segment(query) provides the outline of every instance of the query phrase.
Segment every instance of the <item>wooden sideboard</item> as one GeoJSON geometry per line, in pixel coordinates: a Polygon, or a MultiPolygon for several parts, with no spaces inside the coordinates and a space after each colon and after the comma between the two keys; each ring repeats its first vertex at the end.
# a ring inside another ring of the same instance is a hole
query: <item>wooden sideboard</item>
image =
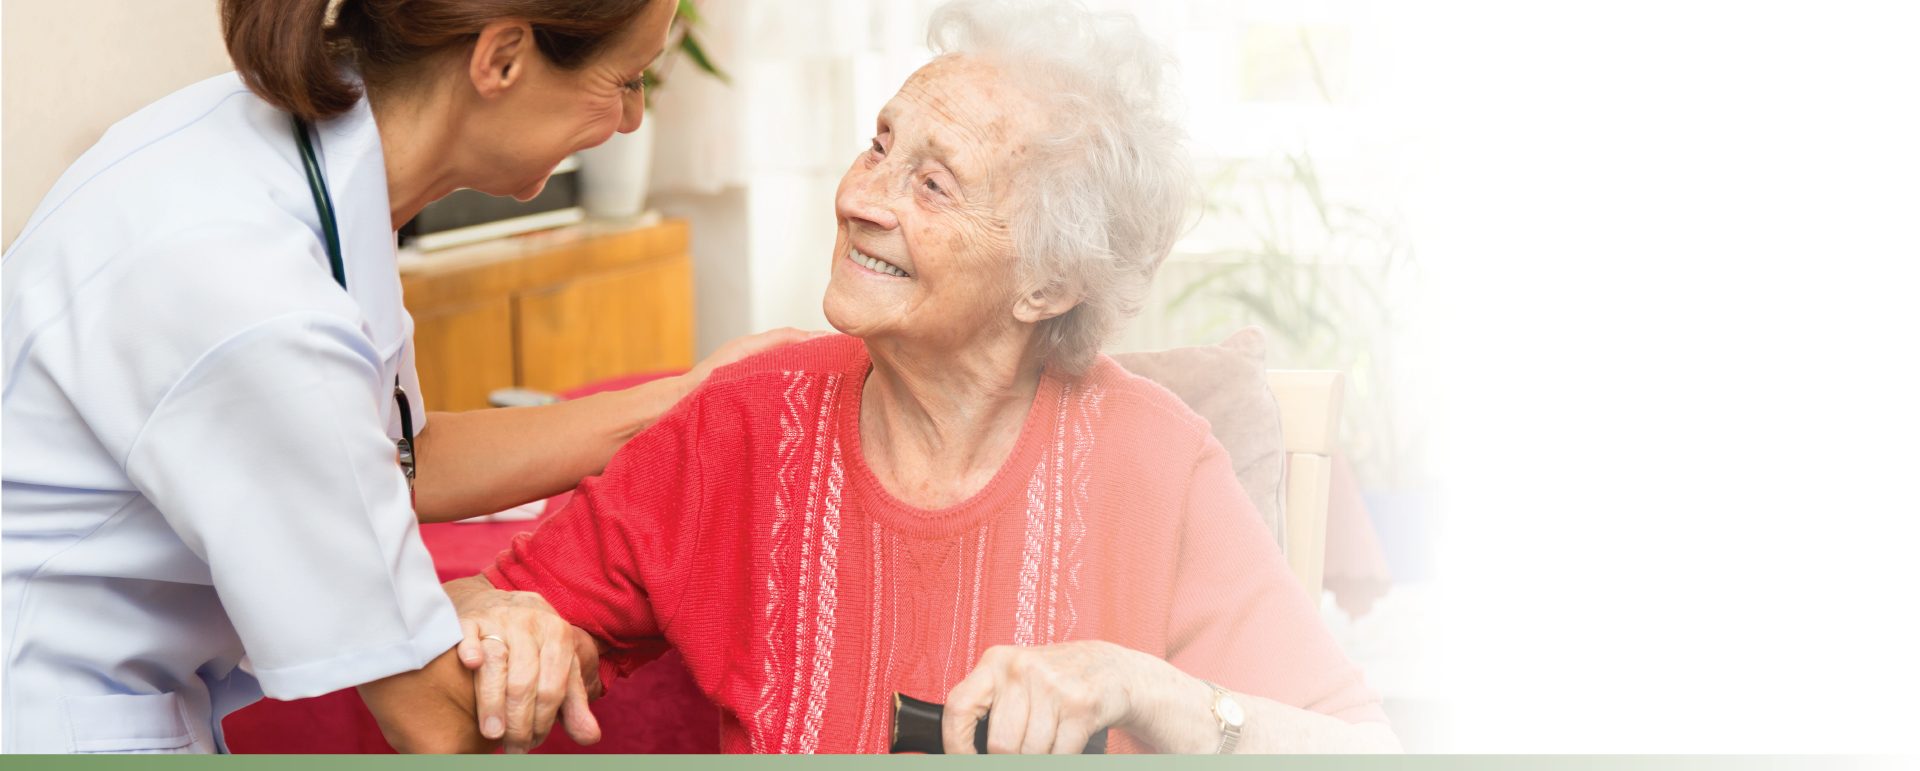
{"type": "Polygon", "coordinates": [[[694,362],[694,290],[688,226],[684,220],[670,219],[654,225],[592,222],[403,259],[400,269],[406,305],[414,318],[418,369],[428,410],[463,410],[487,407],[491,390],[515,386],[552,392],[627,373],[690,368],[694,362]]]}

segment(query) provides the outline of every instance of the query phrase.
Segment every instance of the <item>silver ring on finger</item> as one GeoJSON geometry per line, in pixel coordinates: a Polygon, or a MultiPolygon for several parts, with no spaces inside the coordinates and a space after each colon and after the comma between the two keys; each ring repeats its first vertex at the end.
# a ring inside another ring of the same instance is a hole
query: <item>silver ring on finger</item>
{"type": "Polygon", "coordinates": [[[505,639],[496,634],[489,634],[481,637],[480,639],[483,643],[488,640],[492,640],[500,643],[504,649],[510,650],[510,647],[505,639]]]}

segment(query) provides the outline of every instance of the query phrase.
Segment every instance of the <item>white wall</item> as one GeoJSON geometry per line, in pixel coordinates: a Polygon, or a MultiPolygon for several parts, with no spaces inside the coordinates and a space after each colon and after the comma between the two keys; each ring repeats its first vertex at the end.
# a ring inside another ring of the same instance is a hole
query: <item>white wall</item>
{"type": "Polygon", "coordinates": [[[42,197],[68,165],[96,141],[108,126],[152,101],[186,85],[232,68],[220,37],[217,0],[7,0],[0,10],[0,169],[4,169],[4,191],[0,199],[5,228],[0,240],[10,245],[42,197]]]}

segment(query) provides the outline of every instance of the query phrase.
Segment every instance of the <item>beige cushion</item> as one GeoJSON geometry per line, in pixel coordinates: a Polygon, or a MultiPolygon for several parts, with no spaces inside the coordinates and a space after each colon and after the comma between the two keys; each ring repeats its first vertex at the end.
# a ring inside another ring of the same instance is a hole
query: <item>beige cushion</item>
{"type": "Polygon", "coordinates": [[[1266,377],[1264,333],[1258,327],[1246,327],[1217,345],[1113,355],[1121,366],[1170,390],[1210,424],[1213,432],[1229,454],[1239,480],[1269,529],[1278,536],[1282,523],[1281,490],[1284,474],[1284,455],[1278,408],[1266,377]]]}

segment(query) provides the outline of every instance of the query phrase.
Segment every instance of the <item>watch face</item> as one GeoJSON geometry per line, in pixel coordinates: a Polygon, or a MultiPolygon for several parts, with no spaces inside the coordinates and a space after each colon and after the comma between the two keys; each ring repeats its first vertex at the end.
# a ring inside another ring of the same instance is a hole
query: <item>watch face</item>
{"type": "Polygon", "coordinates": [[[1244,723],[1244,712],[1240,704],[1230,697],[1222,696],[1219,700],[1218,707],[1219,717],[1228,724],[1237,727],[1244,723]]]}

